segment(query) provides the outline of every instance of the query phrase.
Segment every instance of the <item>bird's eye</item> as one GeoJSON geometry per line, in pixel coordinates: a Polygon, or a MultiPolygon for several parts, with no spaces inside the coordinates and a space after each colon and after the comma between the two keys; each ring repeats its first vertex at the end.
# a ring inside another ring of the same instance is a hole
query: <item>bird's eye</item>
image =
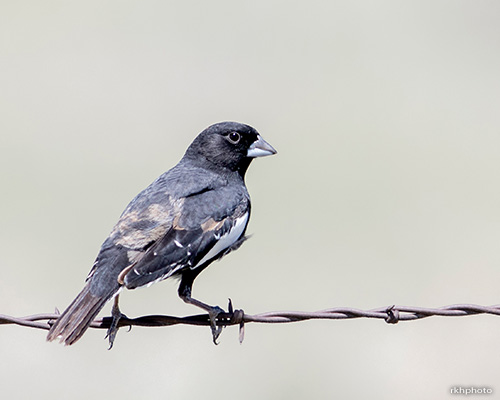
{"type": "Polygon", "coordinates": [[[233,144],[237,144],[240,141],[241,137],[239,133],[237,132],[231,132],[227,137],[228,141],[233,144]]]}

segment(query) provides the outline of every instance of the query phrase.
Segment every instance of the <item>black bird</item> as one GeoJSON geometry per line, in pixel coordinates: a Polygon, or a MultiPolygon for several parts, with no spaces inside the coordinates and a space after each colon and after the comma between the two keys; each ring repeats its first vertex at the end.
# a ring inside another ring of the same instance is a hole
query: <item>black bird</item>
{"type": "Polygon", "coordinates": [[[276,150],[264,140],[253,127],[235,122],[222,122],[210,126],[197,136],[177,165],[159,177],[131,201],[105,241],[87,278],[85,287],[55,322],[48,333],[47,340],[52,341],[58,338],[67,345],[71,345],[81,338],[99,312],[110,299],[116,297],[112,311],[113,321],[108,331],[108,335],[111,347],[118,328],[118,322],[121,315],[118,306],[118,294],[123,288],[132,289],[172,277],[180,278],[178,293],[183,300],[207,311],[210,317],[214,343],[221,331],[216,326],[216,317],[223,309],[202,302],[191,297],[192,284],[197,275],[213,262],[239,247],[245,239],[245,233],[250,215],[250,199],[244,180],[245,174],[253,158],[275,154],[276,150]]]}

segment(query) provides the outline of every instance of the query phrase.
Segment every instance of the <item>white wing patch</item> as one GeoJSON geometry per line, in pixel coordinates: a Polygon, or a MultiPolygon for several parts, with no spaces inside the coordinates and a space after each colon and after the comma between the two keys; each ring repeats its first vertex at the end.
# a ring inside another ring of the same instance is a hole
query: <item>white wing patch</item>
{"type": "Polygon", "coordinates": [[[249,216],[248,212],[236,220],[232,228],[228,232],[221,236],[214,234],[215,238],[219,240],[214,245],[210,250],[196,265],[191,267],[193,269],[209,260],[214,257],[221,252],[229,248],[239,239],[243,232],[246,226],[249,216]]]}

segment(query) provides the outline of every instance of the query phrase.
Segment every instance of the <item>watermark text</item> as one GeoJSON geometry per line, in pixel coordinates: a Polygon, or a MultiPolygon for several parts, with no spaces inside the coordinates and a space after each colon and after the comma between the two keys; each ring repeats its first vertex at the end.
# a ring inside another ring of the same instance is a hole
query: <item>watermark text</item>
{"type": "Polygon", "coordinates": [[[472,386],[466,387],[459,386],[455,386],[450,388],[450,393],[453,395],[466,395],[464,396],[472,395],[478,395],[491,394],[493,393],[493,389],[489,387],[476,387],[472,386]]]}

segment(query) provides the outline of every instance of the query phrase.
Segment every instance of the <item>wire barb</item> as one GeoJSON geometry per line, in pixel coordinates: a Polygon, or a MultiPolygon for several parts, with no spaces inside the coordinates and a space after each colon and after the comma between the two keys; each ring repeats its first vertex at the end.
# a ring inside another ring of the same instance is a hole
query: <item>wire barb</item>
{"type": "Polygon", "coordinates": [[[390,324],[395,324],[399,322],[399,310],[395,309],[395,305],[393,305],[388,307],[387,308],[386,310],[387,316],[385,320],[385,321],[390,324]]]}

